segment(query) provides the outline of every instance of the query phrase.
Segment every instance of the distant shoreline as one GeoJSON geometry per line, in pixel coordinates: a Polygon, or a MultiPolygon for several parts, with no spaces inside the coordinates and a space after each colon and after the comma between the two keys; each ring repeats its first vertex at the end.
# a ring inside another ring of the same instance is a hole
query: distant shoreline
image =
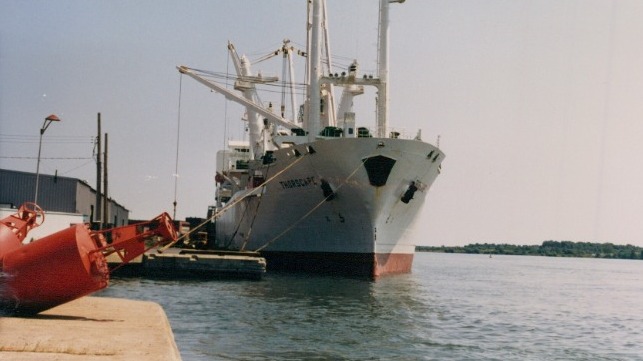
{"type": "Polygon", "coordinates": [[[458,253],[473,254],[506,255],[523,255],[557,257],[597,258],[618,259],[636,259],[643,260],[643,248],[631,245],[615,245],[611,243],[597,243],[562,241],[545,241],[540,245],[519,245],[486,243],[482,244],[478,243],[461,246],[416,246],[416,252],[458,253]]]}

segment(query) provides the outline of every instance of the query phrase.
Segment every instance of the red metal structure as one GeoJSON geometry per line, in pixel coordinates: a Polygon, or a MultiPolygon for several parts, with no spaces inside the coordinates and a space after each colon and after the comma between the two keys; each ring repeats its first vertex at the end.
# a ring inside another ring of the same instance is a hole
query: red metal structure
{"type": "Polygon", "coordinates": [[[34,204],[21,206],[17,213],[0,221],[0,309],[12,314],[35,314],[107,287],[110,273],[105,257],[110,254],[117,254],[121,260],[118,267],[129,262],[149,249],[176,240],[177,234],[169,215],[164,213],[147,222],[99,231],[92,231],[84,224],[75,225],[28,244],[21,244],[27,232],[44,221],[44,212],[34,204]]]}
{"type": "Polygon", "coordinates": [[[27,233],[32,229],[40,225],[44,220],[44,213],[40,207],[33,203],[24,203],[19,209],[17,213],[0,220],[0,266],[3,256],[7,253],[20,247],[27,233]],[[38,221],[38,216],[41,219],[38,221]]]}

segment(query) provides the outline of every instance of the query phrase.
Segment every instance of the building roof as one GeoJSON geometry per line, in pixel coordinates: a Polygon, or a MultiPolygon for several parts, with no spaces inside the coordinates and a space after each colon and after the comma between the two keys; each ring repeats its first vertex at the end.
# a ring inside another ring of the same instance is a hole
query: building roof
{"type": "MultiPolygon", "coordinates": [[[[87,181],[76,178],[56,175],[52,175],[40,173],[38,176],[41,180],[44,179],[50,179],[60,181],[75,182],[89,189],[91,193],[96,193],[95,189],[91,187],[87,181]]],[[[4,173],[10,175],[28,177],[36,177],[36,174],[32,172],[19,171],[15,170],[4,169],[0,168],[0,177],[4,173]]],[[[109,198],[111,202],[115,205],[129,212],[130,210],[125,207],[111,198],[109,198]]]]}

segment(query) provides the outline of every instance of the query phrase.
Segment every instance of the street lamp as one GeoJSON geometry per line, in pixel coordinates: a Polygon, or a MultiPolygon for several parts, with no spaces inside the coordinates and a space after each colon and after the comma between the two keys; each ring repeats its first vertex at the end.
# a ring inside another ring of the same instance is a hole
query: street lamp
{"type": "Polygon", "coordinates": [[[42,138],[44,133],[49,126],[53,121],[61,121],[56,115],[52,114],[46,117],[42,127],[40,130],[39,148],[38,153],[37,164],[36,177],[35,194],[34,199],[34,203],[37,204],[38,200],[39,173],[40,158],[41,154],[42,138]]]}

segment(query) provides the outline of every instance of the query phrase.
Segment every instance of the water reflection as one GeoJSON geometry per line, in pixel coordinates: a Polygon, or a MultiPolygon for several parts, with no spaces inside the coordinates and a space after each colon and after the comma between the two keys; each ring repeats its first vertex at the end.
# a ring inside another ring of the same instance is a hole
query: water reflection
{"type": "Polygon", "coordinates": [[[187,361],[221,359],[245,360],[306,359],[360,360],[457,359],[462,360],[495,359],[501,360],[554,359],[593,360],[636,359],[643,355],[643,333],[640,329],[643,317],[639,304],[643,293],[643,263],[636,261],[549,259],[541,257],[478,257],[469,255],[417,254],[413,274],[382,278],[375,281],[324,276],[278,274],[270,273],[261,281],[223,281],[115,280],[111,288],[101,294],[107,296],[145,299],[161,303],[169,317],[183,359],[187,361]]]}
{"type": "Polygon", "coordinates": [[[428,294],[413,276],[406,275],[370,280],[310,275],[270,274],[261,281],[182,281],[126,279],[116,280],[111,288],[101,293],[102,296],[143,298],[161,303],[170,318],[180,348],[185,360],[215,358],[264,359],[342,359],[350,355],[361,355],[360,359],[382,359],[383,355],[394,358],[400,355],[400,348],[429,342],[430,322],[434,317],[428,294]],[[244,348],[237,347],[242,341],[244,348]],[[268,350],[265,345],[273,345],[268,350]]]}

